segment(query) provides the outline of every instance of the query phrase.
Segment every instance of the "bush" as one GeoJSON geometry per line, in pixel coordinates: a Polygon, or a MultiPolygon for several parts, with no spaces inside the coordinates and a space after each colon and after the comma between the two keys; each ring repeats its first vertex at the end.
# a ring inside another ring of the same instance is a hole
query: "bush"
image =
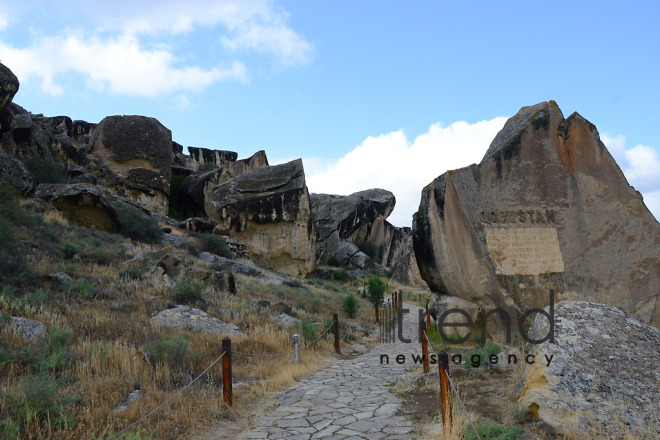
{"type": "Polygon", "coordinates": [[[347,271],[345,270],[341,270],[333,273],[332,278],[333,276],[333,279],[338,281],[345,282],[349,280],[349,276],[347,271]]]}
{"type": "Polygon", "coordinates": [[[232,256],[231,252],[227,249],[225,240],[218,236],[213,234],[205,233],[207,234],[199,234],[198,236],[201,241],[202,245],[202,250],[225,258],[231,258],[232,256]]]}
{"type": "Polygon", "coordinates": [[[340,263],[335,257],[332,257],[328,259],[327,264],[329,266],[335,267],[339,267],[341,266],[340,263]]]}
{"type": "Polygon", "coordinates": [[[311,311],[314,313],[318,313],[320,312],[321,304],[321,300],[318,298],[314,298],[311,302],[311,311]]]}
{"type": "Polygon", "coordinates": [[[15,225],[30,223],[27,221],[28,216],[18,205],[15,192],[11,191],[0,184],[0,282],[8,281],[12,278],[19,276],[25,269],[23,253],[19,251],[19,243],[15,234],[15,225]]]}
{"type": "Polygon", "coordinates": [[[164,335],[158,339],[142,346],[143,351],[148,354],[155,363],[166,364],[169,366],[170,370],[179,372],[185,370],[191,357],[190,346],[190,341],[178,334],[173,336],[169,335],[164,335]]]}
{"type": "Polygon", "coordinates": [[[78,294],[81,298],[90,298],[95,292],[95,287],[92,283],[85,279],[78,279],[71,285],[70,290],[74,293],[78,294]]]}
{"type": "Polygon", "coordinates": [[[211,171],[217,169],[218,169],[218,165],[212,162],[205,162],[199,167],[198,171],[204,172],[211,171]]]}
{"type": "Polygon", "coordinates": [[[147,243],[159,243],[162,239],[164,233],[156,221],[135,207],[130,206],[116,208],[118,219],[121,225],[121,234],[134,240],[147,243]]]}
{"type": "Polygon", "coordinates": [[[175,219],[179,221],[185,220],[182,213],[178,209],[178,204],[179,196],[181,192],[181,187],[186,177],[185,174],[181,176],[175,176],[171,178],[170,185],[170,189],[168,211],[168,216],[175,219]]]}
{"type": "Polygon", "coordinates": [[[119,271],[119,274],[118,274],[120,278],[131,279],[133,280],[140,279],[143,273],[143,270],[138,268],[126,268],[128,269],[123,269],[119,271]]]}
{"type": "Polygon", "coordinates": [[[202,296],[206,288],[206,287],[202,282],[192,279],[185,278],[180,280],[174,288],[173,300],[178,304],[202,304],[206,302],[202,296]]]}
{"type": "MultiPolygon", "coordinates": [[[[520,438],[523,431],[521,427],[503,427],[499,425],[490,423],[487,423],[480,426],[477,430],[482,440],[516,440],[520,438]]],[[[465,440],[476,440],[477,438],[471,426],[467,425],[465,433],[465,440]]]]}
{"type": "Polygon", "coordinates": [[[350,294],[344,298],[341,305],[343,310],[347,315],[351,319],[355,318],[360,308],[359,300],[351,294],[350,294]]]}
{"type": "Polygon", "coordinates": [[[48,159],[39,156],[35,156],[24,162],[31,174],[36,184],[47,183],[67,183],[68,179],[63,165],[48,159]]]}
{"type": "Polygon", "coordinates": [[[464,363],[467,368],[473,368],[472,361],[472,356],[478,356],[480,361],[482,365],[487,362],[491,355],[496,355],[502,352],[502,347],[490,340],[487,340],[485,344],[476,347],[468,352],[464,359],[464,363]]]}
{"type": "Polygon", "coordinates": [[[376,246],[372,243],[368,241],[363,241],[356,244],[359,249],[371,259],[375,259],[377,250],[376,246]]]}
{"type": "Polygon", "coordinates": [[[387,286],[383,281],[376,277],[367,280],[369,300],[373,306],[377,300],[381,303],[383,299],[387,286]]]}
{"type": "Polygon", "coordinates": [[[307,344],[312,341],[316,335],[317,330],[312,320],[305,318],[301,320],[300,326],[300,330],[303,337],[307,344]]]}

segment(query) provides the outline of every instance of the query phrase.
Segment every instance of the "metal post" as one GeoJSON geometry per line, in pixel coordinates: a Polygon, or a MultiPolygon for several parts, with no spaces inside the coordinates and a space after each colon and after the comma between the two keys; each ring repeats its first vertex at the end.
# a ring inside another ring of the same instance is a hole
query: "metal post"
{"type": "Polygon", "coordinates": [[[300,355],[300,335],[296,334],[293,335],[293,339],[295,350],[295,357],[294,362],[299,363],[301,362],[300,355]]]}
{"type": "Polygon", "coordinates": [[[229,406],[232,406],[233,395],[232,390],[232,377],[231,354],[231,341],[229,337],[225,337],[222,341],[222,351],[224,355],[222,360],[223,374],[222,372],[223,380],[223,392],[224,398],[226,402],[229,406]]]}
{"type": "Polygon", "coordinates": [[[442,414],[443,424],[451,426],[452,419],[451,408],[451,396],[448,373],[449,375],[449,360],[447,352],[442,351],[439,355],[439,369],[441,392],[442,414]]]}
{"type": "Polygon", "coordinates": [[[333,324],[334,330],[334,338],[335,352],[340,355],[340,350],[339,329],[339,324],[338,315],[339,314],[335,313],[333,314],[334,326],[333,324]]]}
{"type": "Polygon", "coordinates": [[[429,371],[429,367],[428,346],[428,341],[426,335],[426,327],[423,321],[418,324],[422,327],[422,343],[423,365],[423,371],[426,375],[429,371]]]}
{"type": "Polygon", "coordinates": [[[394,296],[394,305],[395,311],[398,311],[398,294],[395,293],[394,296]]]}
{"type": "Polygon", "coordinates": [[[376,299],[375,306],[375,313],[376,323],[379,323],[379,301],[380,300],[376,299]]]}

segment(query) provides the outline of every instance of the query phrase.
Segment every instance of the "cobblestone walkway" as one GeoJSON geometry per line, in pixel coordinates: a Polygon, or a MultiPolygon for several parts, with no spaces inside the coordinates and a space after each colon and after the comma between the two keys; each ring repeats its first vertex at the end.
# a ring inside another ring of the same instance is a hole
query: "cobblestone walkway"
{"type": "Polygon", "coordinates": [[[348,360],[342,360],[323,370],[301,381],[295,386],[281,393],[279,397],[280,405],[272,414],[261,418],[254,429],[247,433],[246,439],[343,439],[347,440],[362,439],[415,439],[411,432],[412,424],[396,414],[402,400],[389,391],[390,384],[414,364],[411,354],[421,355],[421,347],[418,340],[417,327],[418,308],[410,305],[403,306],[411,311],[403,317],[404,338],[412,339],[412,343],[383,343],[364,355],[348,360]],[[398,364],[395,359],[400,354],[406,356],[405,364],[398,364]],[[382,353],[389,356],[389,364],[380,363],[382,353]]]}

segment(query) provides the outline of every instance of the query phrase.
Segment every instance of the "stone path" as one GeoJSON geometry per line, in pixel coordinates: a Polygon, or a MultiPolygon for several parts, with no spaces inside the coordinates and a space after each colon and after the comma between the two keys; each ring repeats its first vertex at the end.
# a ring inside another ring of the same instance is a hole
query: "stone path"
{"type": "Polygon", "coordinates": [[[302,380],[295,386],[281,393],[279,397],[280,405],[273,413],[260,419],[255,428],[248,432],[245,438],[250,439],[343,439],[347,440],[362,439],[415,439],[411,432],[412,424],[396,414],[402,400],[388,390],[396,378],[414,365],[412,354],[421,355],[421,347],[418,340],[417,327],[418,308],[410,305],[403,306],[411,311],[404,317],[403,336],[412,339],[411,343],[386,343],[381,344],[368,353],[352,359],[339,361],[330,367],[302,380]],[[405,356],[405,364],[398,364],[394,358],[401,354],[405,356]],[[382,353],[389,356],[389,364],[380,363],[382,353]]]}

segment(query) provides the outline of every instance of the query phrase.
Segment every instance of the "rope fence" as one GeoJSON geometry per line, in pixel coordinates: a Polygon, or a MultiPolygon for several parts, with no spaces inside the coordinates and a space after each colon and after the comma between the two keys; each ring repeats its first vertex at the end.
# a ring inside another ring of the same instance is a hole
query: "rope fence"
{"type": "Polygon", "coordinates": [[[214,361],[199,375],[157,407],[124,429],[108,438],[107,440],[112,440],[117,438],[149,417],[157,412],[185,391],[201,378],[222,359],[223,361],[223,393],[225,400],[229,406],[232,406],[232,390],[231,353],[253,357],[278,357],[292,354],[296,355],[295,361],[300,363],[299,351],[310,347],[323,338],[329,331],[334,329],[335,337],[335,350],[339,354],[339,323],[338,316],[335,312],[333,316],[333,324],[328,327],[323,333],[314,340],[300,348],[298,344],[299,339],[299,335],[294,335],[295,350],[283,353],[271,354],[248,353],[231,350],[231,340],[227,337],[223,339],[222,344],[223,353],[214,361]]]}

